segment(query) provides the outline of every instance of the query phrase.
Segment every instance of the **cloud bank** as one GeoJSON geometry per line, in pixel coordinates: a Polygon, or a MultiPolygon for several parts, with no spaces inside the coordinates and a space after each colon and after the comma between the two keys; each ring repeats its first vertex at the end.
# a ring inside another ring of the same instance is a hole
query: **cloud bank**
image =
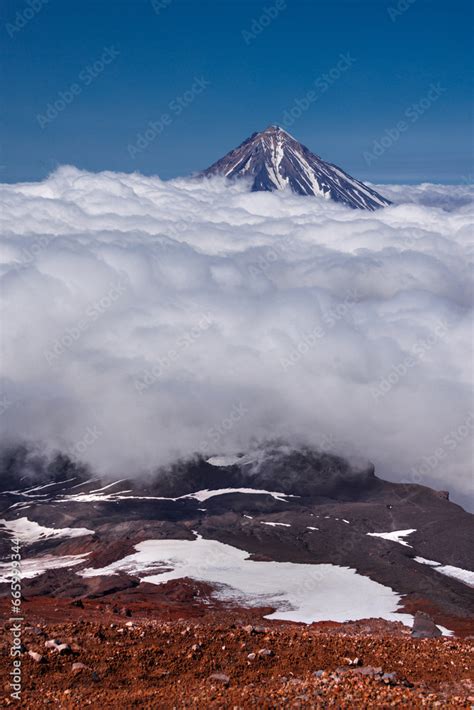
{"type": "Polygon", "coordinates": [[[3,441],[30,440],[49,450],[61,449],[105,475],[131,475],[197,452],[219,454],[245,450],[262,440],[280,438],[372,460],[380,476],[450,489],[457,500],[468,504],[471,483],[473,414],[472,381],[472,188],[468,186],[382,186],[378,189],[396,204],[372,214],[288,193],[249,193],[245,184],[227,184],[222,179],[165,181],[137,174],[89,173],[63,166],[42,183],[1,185],[1,296],[2,354],[0,420],[3,441]]]}

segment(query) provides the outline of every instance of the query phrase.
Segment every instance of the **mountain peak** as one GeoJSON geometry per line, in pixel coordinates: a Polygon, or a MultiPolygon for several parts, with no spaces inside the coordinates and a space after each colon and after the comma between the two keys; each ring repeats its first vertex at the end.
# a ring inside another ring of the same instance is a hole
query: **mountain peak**
{"type": "Polygon", "coordinates": [[[292,138],[288,132],[283,129],[283,128],[276,124],[270,124],[263,132],[262,130],[262,134],[283,134],[292,138]]]}
{"type": "Polygon", "coordinates": [[[300,143],[284,129],[276,124],[272,124],[260,132],[254,133],[240,145],[201,173],[205,176],[218,175],[236,179],[241,177],[252,178],[252,191],[272,191],[288,189],[297,194],[315,196],[338,202],[355,209],[374,210],[391,204],[388,200],[335,165],[324,161],[300,143]]]}

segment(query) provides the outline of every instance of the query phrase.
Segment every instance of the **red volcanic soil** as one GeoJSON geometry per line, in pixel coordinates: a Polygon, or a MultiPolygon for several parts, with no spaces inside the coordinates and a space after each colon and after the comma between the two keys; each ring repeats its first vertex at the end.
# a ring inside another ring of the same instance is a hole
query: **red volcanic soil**
{"type": "MultiPolygon", "coordinates": [[[[23,601],[22,693],[20,702],[9,697],[11,629],[7,622],[1,632],[0,684],[4,707],[15,705],[33,710],[53,705],[63,708],[232,708],[339,708],[343,709],[403,707],[414,708],[470,708],[474,700],[472,638],[411,639],[409,630],[401,624],[376,620],[342,623],[326,622],[309,626],[271,621],[262,618],[269,609],[225,609],[210,598],[211,588],[184,580],[169,586],[160,599],[142,584],[139,597],[122,593],[115,599],[86,599],[78,603],[65,599],[38,597],[23,601]],[[44,643],[52,638],[69,645],[62,652],[46,648],[44,643]],[[32,659],[28,650],[42,655],[41,661],[32,659]]],[[[0,600],[4,619],[10,617],[6,600],[0,600]]]]}

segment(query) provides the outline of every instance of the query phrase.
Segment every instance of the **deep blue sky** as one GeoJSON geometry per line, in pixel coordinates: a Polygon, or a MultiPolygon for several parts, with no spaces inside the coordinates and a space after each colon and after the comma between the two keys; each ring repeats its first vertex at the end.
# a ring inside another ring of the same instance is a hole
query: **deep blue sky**
{"type": "Polygon", "coordinates": [[[286,0],[287,7],[259,34],[246,43],[242,34],[268,9],[277,7],[279,0],[154,0],[162,9],[157,13],[149,0],[3,0],[0,19],[1,45],[2,144],[0,181],[40,180],[60,164],[70,163],[89,170],[138,171],[167,178],[204,168],[252,133],[271,123],[283,123],[284,113],[313,88],[315,80],[336,66],[341,54],[349,53],[355,61],[324,93],[317,89],[317,98],[289,130],[292,134],[325,159],[335,162],[357,177],[378,181],[405,181],[472,182],[472,2],[464,0],[286,0]],[[148,126],[167,112],[172,121],[147,147],[133,157],[127,149],[148,126]],[[406,130],[375,160],[363,156],[387,131],[394,128],[409,110],[406,130]],[[169,103],[192,87],[195,79],[202,77],[211,84],[178,116],[169,103]],[[38,117],[74,84],[78,95],[52,120],[41,128],[38,117]],[[120,53],[89,85],[88,66],[99,60],[108,46],[120,53]],[[425,99],[433,83],[443,89],[424,111],[409,108],[425,99]],[[42,8],[17,32],[18,19],[30,15],[29,4],[42,8]]]}

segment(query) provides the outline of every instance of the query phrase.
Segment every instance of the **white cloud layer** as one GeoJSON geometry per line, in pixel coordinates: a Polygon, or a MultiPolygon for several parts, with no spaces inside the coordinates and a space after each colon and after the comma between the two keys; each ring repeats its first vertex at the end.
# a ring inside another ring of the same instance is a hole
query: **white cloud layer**
{"type": "Polygon", "coordinates": [[[397,204],[374,213],[350,210],[330,202],[287,194],[249,193],[245,185],[226,185],[223,179],[162,181],[156,177],[110,173],[93,174],[63,166],[42,183],[1,185],[1,294],[2,356],[0,422],[5,440],[24,438],[68,451],[106,474],[129,475],[201,449],[212,455],[246,449],[256,440],[281,437],[371,458],[379,475],[450,489],[464,503],[470,492],[472,449],[472,190],[469,186],[383,186],[378,189],[397,204]]]}

